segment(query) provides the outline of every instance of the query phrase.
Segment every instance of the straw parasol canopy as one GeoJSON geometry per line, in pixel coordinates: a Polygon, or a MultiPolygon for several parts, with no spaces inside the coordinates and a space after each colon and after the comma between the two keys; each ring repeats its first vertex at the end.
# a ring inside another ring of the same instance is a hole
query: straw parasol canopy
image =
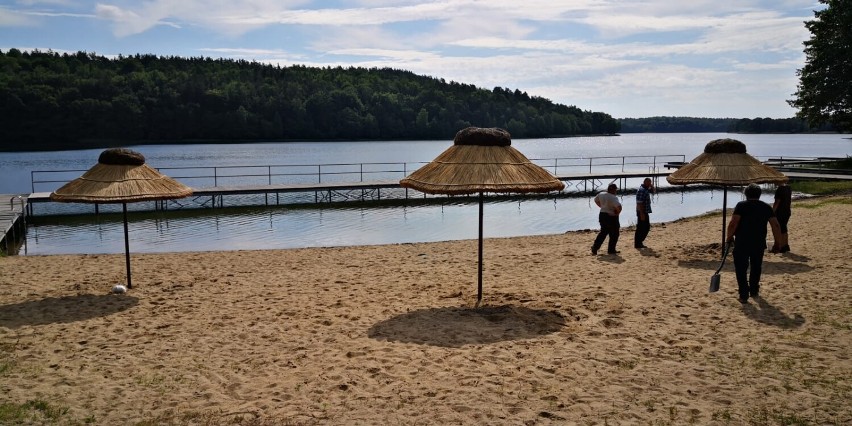
{"type": "Polygon", "coordinates": [[[105,203],[122,203],[123,208],[127,282],[127,287],[132,288],[127,222],[127,202],[183,198],[192,194],[192,189],[160,173],[146,164],[144,156],[140,153],[125,148],[115,148],[103,151],[99,156],[98,163],[78,178],[69,182],[50,194],[50,200],[60,202],[105,203]]]}
{"type": "Polygon", "coordinates": [[[486,128],[468,127],[457,132],[454,139],[454,144],[429,163],[400,181],[401,186],[431,194],[457,195],[479,193],[479,259],[477,307],[481,301],[482,295],[483,225],[483,193],[544,193],[564,189],[564,183],[539,166],[534,164],[516,149],[511,146],[511,137],[508,131],[498,128],[486,128]]]}
{"type": "Polygon", "coordinates": [[[50,197],[52,201],[94,203],[123,203],[152,200],[160,200],[182,198],[192,194],[192,189],[160,173],[146,164],[143,154],[129,149],[116,148],[103,151],[99,156],[98,163],[81,176],[51,193],[50,197]]]}
{"type": "Polygon", "coordinates": [[[434,160],[400,181],[401,186],[432,194],[460,195],[486,192],[499,193],[543,193],[562,190],[565,184],[544,169],[533,163],[511,145],[511,136],[506,130],[498,128],[483,128],[469,127],[459,131],[455,136],[453,145],[438,156],[434,160]]]}
{"type": "Polygon", "coordinates": [[[723,249],[725,242],[727,199],[727,187],[747,185],[753,183],[769,183],[780,184],[788,181],[788,177],[775,169],[764,164],[747,153],[745,144],[735,139],[725,138],[710,141],[705,147],[704,152],[690,162],[669,175],[666,179],[670,184],[678,185],[699,184],[719,185],[723,187],[722,244],[723,249]]]}
{"type": "Polygon", "coordinates": [[[737,140],[727,138],[710,141],[705,147],[704,152],[687,164],[666,177],[668,183],[677,185],[698,184],[707,184],[725,186],[732,186],[747,185],[751,183],[772,183],[779,184],[787,181],[788,177],[771,167],[767,166],[747,153],[745,144],[737,140]]]}

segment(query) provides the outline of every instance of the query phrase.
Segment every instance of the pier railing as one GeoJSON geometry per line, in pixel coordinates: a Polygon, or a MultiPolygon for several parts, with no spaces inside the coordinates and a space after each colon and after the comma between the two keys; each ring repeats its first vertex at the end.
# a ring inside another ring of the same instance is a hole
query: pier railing
{"type": "MultiPolygon", "coordinates": [[[[159,171],[191,187],[200,188],[243,185],[310,184],[375,181],[379,180],[402,179],[428,162],[376,162],[370,163],[287,164],[267,165],[244,165],[169,167],[158,168],[159,171]]],[[[557,176],[570,174],[621,171],[655,172],[661,169],[666,162],[685,161],[684,155],[650,155],[644,156],[565,157],[530,160],[557,176]]],[[[51,191],[81,175],[87,170],[31,170],[31,189],[33,193],[41,191],[51,191]]]]}

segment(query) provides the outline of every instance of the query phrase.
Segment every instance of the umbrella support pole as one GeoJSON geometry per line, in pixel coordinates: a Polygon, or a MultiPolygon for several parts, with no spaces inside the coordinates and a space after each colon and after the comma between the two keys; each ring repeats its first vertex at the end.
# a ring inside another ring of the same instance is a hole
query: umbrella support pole
{"type": "Polygon", "coordinates": [[[124,233],[125,245],[126,263],[127,285],[128,289],[132,288],[131,275],[130,259],[129,248],[128,225],[127,212],[127,203],[122,203],[123,208],[124,224],[124,233]]]}
{"type": "Polygon", "coordinates": [[[482,297],[482,283],[483,261],[483,201],[484,197],[482,191],[479,194],[479,215],[478,222],[479,220],[478,251],[478,290],[476,308],[480,305],[482,297]]]}

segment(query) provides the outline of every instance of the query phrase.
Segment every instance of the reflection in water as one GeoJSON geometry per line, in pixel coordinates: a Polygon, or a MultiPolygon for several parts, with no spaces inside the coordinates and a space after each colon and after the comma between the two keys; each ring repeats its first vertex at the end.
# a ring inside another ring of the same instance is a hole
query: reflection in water
{"type": "MultiPolygon", "coordinates": [[[[133,253],[156,252],[269,249],[386,244],[476,239],[478,230],[478,206],[474,199],[448,199],[441,204],[415,204],[388,206],[345,206],[327,207],[310,206],[262,206],[216,209],[131,212],[129,216],[129,244],[133,253]]],[[[589,196],[563,198],[533,198],[492,200],[484,206],[485,237],[508,237],[528,235],[560,234],[567,231],[597,228],[597,208],[589,196]]],[[[27,254],[122,253],[125,249],[121,213],[102,213],[98,215],[35,216],[29,223],[27,254]]],[[[654,198],[653,223],[667,222],[720,209],[721,202],[719,190],[658,193],[654,198]]],[[[621,199],[625,207],[621,222],[624,227],[635,224],[634,195],[626,194],[621,199]]],[[[737,193],[729,194],[728,204],[731,208],[742,197],[737,193]]]]}

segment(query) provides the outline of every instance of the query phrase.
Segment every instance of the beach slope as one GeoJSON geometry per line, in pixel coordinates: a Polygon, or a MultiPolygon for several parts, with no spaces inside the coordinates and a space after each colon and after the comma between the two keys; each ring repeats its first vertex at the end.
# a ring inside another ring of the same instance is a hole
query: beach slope
{"type": "MultiPolygon", "coordinates": [[[[665,224],[654,223],[644,251],[632,249],[632,228],[622,229],[621,254],[592,256],[589,250],[596,230],[532,237],[486,239],[484,246],[484,299],[476,310],[477,241],[264,251],[222,251],[132,255],[134,288],[124,295],[110,294],[111,286],[124,280],[124,255],[17,256],[0,258],[0,404],[8,408],[37,406],[38,401],[58,410],[59,422],[105,424],[235,424],[460,424],[852,424],[852,197],[832,197],[796,201],[790,223],[790,253],[765,255],[761,297],[743,306],[737,300],[732,261],[723,268],[721,292],[708,294],[709,281],[720,258],[721,212],[665,224]]],[[[31,409],[39,421],[52,413],[31,409]]]]}

